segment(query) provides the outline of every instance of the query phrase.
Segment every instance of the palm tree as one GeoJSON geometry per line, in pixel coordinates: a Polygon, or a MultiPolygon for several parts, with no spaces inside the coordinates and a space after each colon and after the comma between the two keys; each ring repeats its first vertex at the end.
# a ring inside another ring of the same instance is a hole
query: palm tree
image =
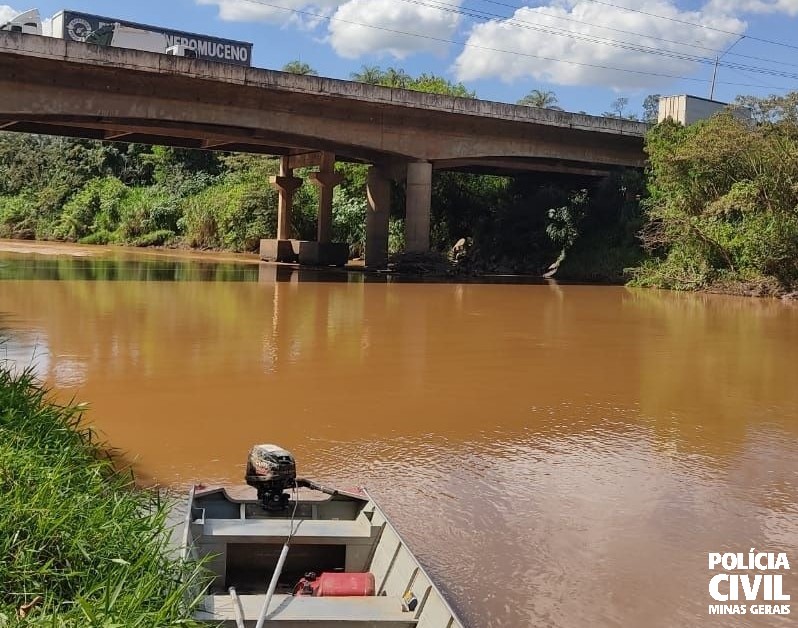
{"type": "Polygon", "coordinates": [[[354,81],[376,85],[381,83],[384,77],[384,74],[380,67],[375,65],[369,66],[364,64],[359,72],[352,72],[349,77],[354,81]]]}
{"type": "Polygon", "coordinates": [[[283,66],[282,71],[284,72],[302,75],[317,76],[319,73],[308,64],[298,60],[294,60],[287,63],[283,66]]]}
{"type": "Polygon", "coordinates": [[[403,69],[396,69],[391,67],[384,73],[382,84],[389,87],[400,88],[406,88],[412,79],[403,69]]]}
{"type": "Polygon", "coordinates": [[[534,89],[517,103],[520,105],[557,110],[562,110],[562,108],[557,105],[558,99],[556,95],[553,91],[543,91],[538,89],[534,89]]]}

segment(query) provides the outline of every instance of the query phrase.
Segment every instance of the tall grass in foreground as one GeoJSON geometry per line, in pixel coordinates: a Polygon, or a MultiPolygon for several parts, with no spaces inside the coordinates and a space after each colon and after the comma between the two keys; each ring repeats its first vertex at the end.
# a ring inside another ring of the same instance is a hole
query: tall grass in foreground
{"type": "Polygon", "coordinates": [[[16,375],[0,362],[0,625],[137,627],[192,626],[187,590],[195,590],[202,575],[199,565],[185,565],[170,558],[166,530],[166,506],[155,493],[134,488],[131,476],[116,472],[89,430],[80,426],[80,407],[54,405],[29,371],[16,375]],[[42,598],[24,620],[18,617],[18,609],[38,598],[42,598]]]}

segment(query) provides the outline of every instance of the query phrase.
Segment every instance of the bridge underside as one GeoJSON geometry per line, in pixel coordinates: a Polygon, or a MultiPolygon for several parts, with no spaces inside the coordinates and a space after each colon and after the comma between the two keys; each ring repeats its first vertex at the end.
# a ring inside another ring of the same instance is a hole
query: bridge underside
{"type": "MultiPolygon", "coordinates": [[[[115,142],[134,143],[226,152],[238,152],[289,157],[292,168],[318,166],[323,152],[334,153],[338,161],[381,164],[389,170],[403,161],[399,156],[363,149],[352,151],[333,142],[313,142],[314,148],[297,146],[302,138],[293,138],[288,134],[271,134],[261,137],[250,129],[232,126],[174,123],[163,121],[124,119],[110,119],[86,116],[29,115],[22,119],[18,115],[0,114],[0,131],[19,132],[115,142]]],[[[619,166],[600,164],[588,164],[573,160],[536,157],[514,157],[484,156],[432,161],[434,170],[446,170],[482,174],[509,175],[526,172],[549,173],[595,177],[606,176],[619,166]]]]}

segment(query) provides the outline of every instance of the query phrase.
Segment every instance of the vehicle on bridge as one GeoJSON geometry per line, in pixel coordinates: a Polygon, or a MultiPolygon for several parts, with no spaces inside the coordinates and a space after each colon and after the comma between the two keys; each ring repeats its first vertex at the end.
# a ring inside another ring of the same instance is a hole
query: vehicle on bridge
{"type": "Polygon", "coordinates": [[[38,9],[33,9],[24,12],[16,16],[8,22],[0,25],[0,31],[7,31],[27,34],[42,35],[42,23],[38,9]]]}
{"type": "Polygon", "coordinates": [[[186,46],[180,45],[169,46],[167,39],[163,33],[126,26],[118,22],[113,24],[107,24],[90,33],[86,39],[86,43],[145,51],[192,58],[197,58],[196,51],[186,46]]]}
{"type": "Polygon", "coordinates": [[[246,66],[251,66],[252,43],[225,39],[142,24],[85,13],[66,10],[56,13],[51,20],[42,21],[38,9],[33,9],[16,16],[9,22],[0,26],[0,30],[47,36],[72,41],[172,55],[246,66]]]}

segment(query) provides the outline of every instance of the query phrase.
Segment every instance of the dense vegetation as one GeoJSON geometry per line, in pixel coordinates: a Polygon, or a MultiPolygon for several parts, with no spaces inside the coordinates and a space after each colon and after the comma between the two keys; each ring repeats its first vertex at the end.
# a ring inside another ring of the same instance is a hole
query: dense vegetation
{"type": "Polygon", "coordinates": [[[363,65],[359,71],[351,73],[350,78],[354,81],[388,87],[405,89],[430,93],[434,93],[467,98],[475,98],[477,93],[468,89],[461,83],[455,83],[443,77],[427,73],[423,73],[417,77],[413,77],[403,70],[390,67],[386,70],[377,65],[363,65]]]}
{"type": "MultiPolygon", "coordinates": [[[[461,238],[466,243],[448,255],[461,272],[523,272],[586,280],[619,281],[630,278],[638,285],[685,289],[710,289],[770,293],[795,290],[798,279],[798,219],[796,212],[798,94],[781,97],[737,99],[754,112],[755,125],[744,123],[728,114],[685,128],[669,122],[653,127],[646,141],[650,164],[645,180],[640,173],[619,171],[604,181],[539,175],[507,177],[436,172],[433,184],[431,239],[434,250],[447,254],[461,238]]],[[[277,196],[266,181],[277,172],[278,162],[272,158],[0,133],[0,237],[64,240],[85,243],[115,243],[139,246],[169,245],[242,251],[255,251],[260,238],[275,236],[277,196]]],[[[367,166],[339,163],[336,168],[345,176],[334,197],[334,239],[347,242],[354,257],[364,252],[367,166]]],[[[431,74],[412,77],[401,69],[364,66],[351,77],[362,82],[465,97],[475,97],[465,86],[431,74]]],[[[315,239],[317,191],[307,183],[296,193],[291,228],[294,238],[315,239]]],[[[403,188],[394,186],[389,245],[391,254],[403,251],[403,188]]],[[[520,104],[559,109],[554,92],[533,89],[520,104]]],[[[627,98],[619,97],[605,115],[636,119],[627,98]]],[[[643,100],[643,120],[656,118],[658,95],[643,100]]],[[[315,69],[296,60],[283,70],[313,76],[315,69]]]]}
{"type": "Polygon", "coordinates": [[[166,506],[155,493],[134,489],[130,476],[116,471],[95,442],[91,432],[80,425],[81,407],[54,405],[29,373],[13,374],[6,365],[0,365],[0,556],[0,625],[16,625],[18,619],[27,615],[25,625],[63,627],[138,626],[144,628],[193,624],[189,619],[191,602],[188,591],[199,585],[201,576],[198,567],[171,560],[166,547],[166,506]]]}
{"type": "MultiPolygon", "coordinates": [[[[255,251],[261,237],[275,237],[277,194],[268,184],[268,176],[277,172],[277,160],[259,156],[227,155],[169,148],[94,142],[6,133],[0,135],[0,237],[143,246],[170,244],[237,251],[255,251]]],[[[571,276],[618,280],[623,265],[635,264],[638,248],[629,222],[638,216],[634,196],[643,189],[639,177],[621,174],[597,186],[584,181],[535,176],[503,177],[442,172],[434,177],[432,239],[435,249],[446,252],[462,237],[468,241],[457,263],[467,271],[544,272],[569,249],[574,246],[574,263],[564,263],[560,271],[571,276]],[[579,257],[579,247],[602,234],[609,238],[599,251],[592,242],[579,257]],[[621,256],[612,251],[613,247],[626,250],[621,256]]],[[[365,238],[366,166],[351,164],[337,164],[345,179],[334,195],[334,238],[349,243],[353,256],[362,253],[365,238]]],[[[296,194],[291,225],[296,238],[315,239],[317,191],[307,183],[296,194]]],[[[396,186],[390,230],[391,253],[403,250],[403,189],[396,186]]]]}
{"type": "Polygon", "coordinates": [[[641,237],[651,256],[634,272],[635,284],[680,289],[712,289],[759,294],[776,294],[795,290],[798,285],[798,107],[798,93],[764,99],[741,99],[754,113],[754,123],[745,122],[727,113],[687,127],[668,122],[658,125],[649,133],[647,144],[650,166],[646,221],[641,237]]]}

